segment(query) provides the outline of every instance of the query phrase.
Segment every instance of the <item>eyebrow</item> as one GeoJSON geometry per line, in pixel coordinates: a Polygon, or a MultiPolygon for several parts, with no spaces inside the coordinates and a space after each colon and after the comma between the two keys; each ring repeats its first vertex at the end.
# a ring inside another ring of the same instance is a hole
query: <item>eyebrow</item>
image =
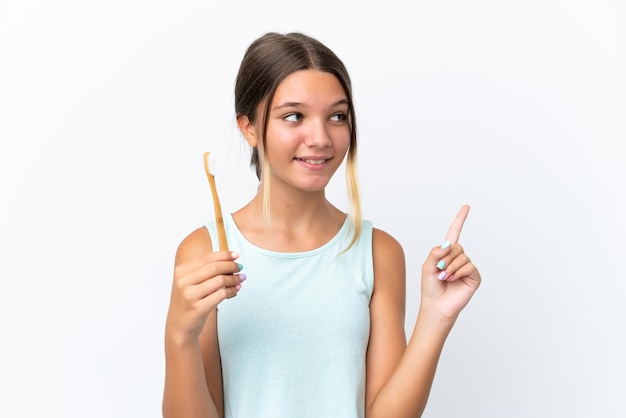
{"type": "MultiPolygon", "coordinates": [[[[285,102],[274,107],[270,110],[277,110],[288,107],[305,107],[306,105],[300,102],[285,102]]],[[[347,105],[349,104],[347,98],[344,98],[339,100],[332,104],[331,105],[330,107],[335,107],[341,105],[347,105]]]]}

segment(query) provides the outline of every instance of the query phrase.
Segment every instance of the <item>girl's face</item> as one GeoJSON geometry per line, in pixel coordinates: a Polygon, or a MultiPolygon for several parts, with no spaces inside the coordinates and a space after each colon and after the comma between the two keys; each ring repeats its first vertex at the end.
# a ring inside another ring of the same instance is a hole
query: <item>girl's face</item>
{"type": "Polygon", "coordinates": [[[312,70],[303,70],[294,73],[285,78],[276,90],[270,109],[267,128],[265,154],[270,163],[270,173],[273,187],[283,184],[303,191],[319,191],[324,189],[342,162],[350,143],[349,107],[345,91],[335,76],[329,73],[312,70]]]}

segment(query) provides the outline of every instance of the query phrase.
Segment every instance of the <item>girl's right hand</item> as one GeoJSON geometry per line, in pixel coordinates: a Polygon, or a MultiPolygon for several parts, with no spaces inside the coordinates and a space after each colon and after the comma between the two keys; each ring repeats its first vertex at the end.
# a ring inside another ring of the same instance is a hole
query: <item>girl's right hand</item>
{"type": "Polygon", "coordinates": [[[166,324],[167,333],[170,337],[180,341],[197,340],[209,315],[221,301],[236,296],[245,278],[245,274],[236,274],[244,267],[234,261],[240,256],[236,252],[211,252],[204,256],[180,263],[175,268],[169,309],[166,324]]]}

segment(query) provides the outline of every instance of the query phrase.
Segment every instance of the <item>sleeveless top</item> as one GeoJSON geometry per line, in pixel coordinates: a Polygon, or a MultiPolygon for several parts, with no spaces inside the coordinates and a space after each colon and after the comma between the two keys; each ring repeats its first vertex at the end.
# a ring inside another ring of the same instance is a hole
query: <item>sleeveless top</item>
{"type": "MultiPolygon", "coordinates": [[[[217,317],[219,347],[222,365],[225,418],[363,418],[365,414],[365,361],[370,329],[369,304],[373,289],[372,226],[371,221],[363,220],[361,237],[347,252],[341,253],[348,245],[352,236],[347,220],[336,235],[327,243],[311,251],[288,253],[275,252],[260,248],[247,241],[229,214],[224,220],[229,247],[240,254],[239,261],[247,278],[237,296],[219,303],[217,317]]],[[[216,247],[217,237],[215,222],[205,224],[216,247]]]]}

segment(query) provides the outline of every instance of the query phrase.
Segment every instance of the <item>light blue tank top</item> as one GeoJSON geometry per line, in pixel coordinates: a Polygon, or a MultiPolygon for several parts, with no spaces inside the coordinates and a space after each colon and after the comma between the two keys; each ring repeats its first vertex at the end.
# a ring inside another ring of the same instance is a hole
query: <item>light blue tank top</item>
{"type": "MultiPolygon", "coordinates": [[[[370,329],[369,306],[373,288],[372,223],[364,220],[359,241],[345,253],[339,254],[349,243],[351,236],[347,221],[331,240],[319,248],[307,252],[281,253],[262,249],[247,241],[238,229],[231,216],[224,216],[229,248],[240,253],[240,261],[248,278],[236,297],[223,301],[218,307],[218,335],[223,377],[225,418],[363,418],[365,403],[365,361],[370,329]]],[[[217,245],[215,222],[205,225],[217,245]]]]}

